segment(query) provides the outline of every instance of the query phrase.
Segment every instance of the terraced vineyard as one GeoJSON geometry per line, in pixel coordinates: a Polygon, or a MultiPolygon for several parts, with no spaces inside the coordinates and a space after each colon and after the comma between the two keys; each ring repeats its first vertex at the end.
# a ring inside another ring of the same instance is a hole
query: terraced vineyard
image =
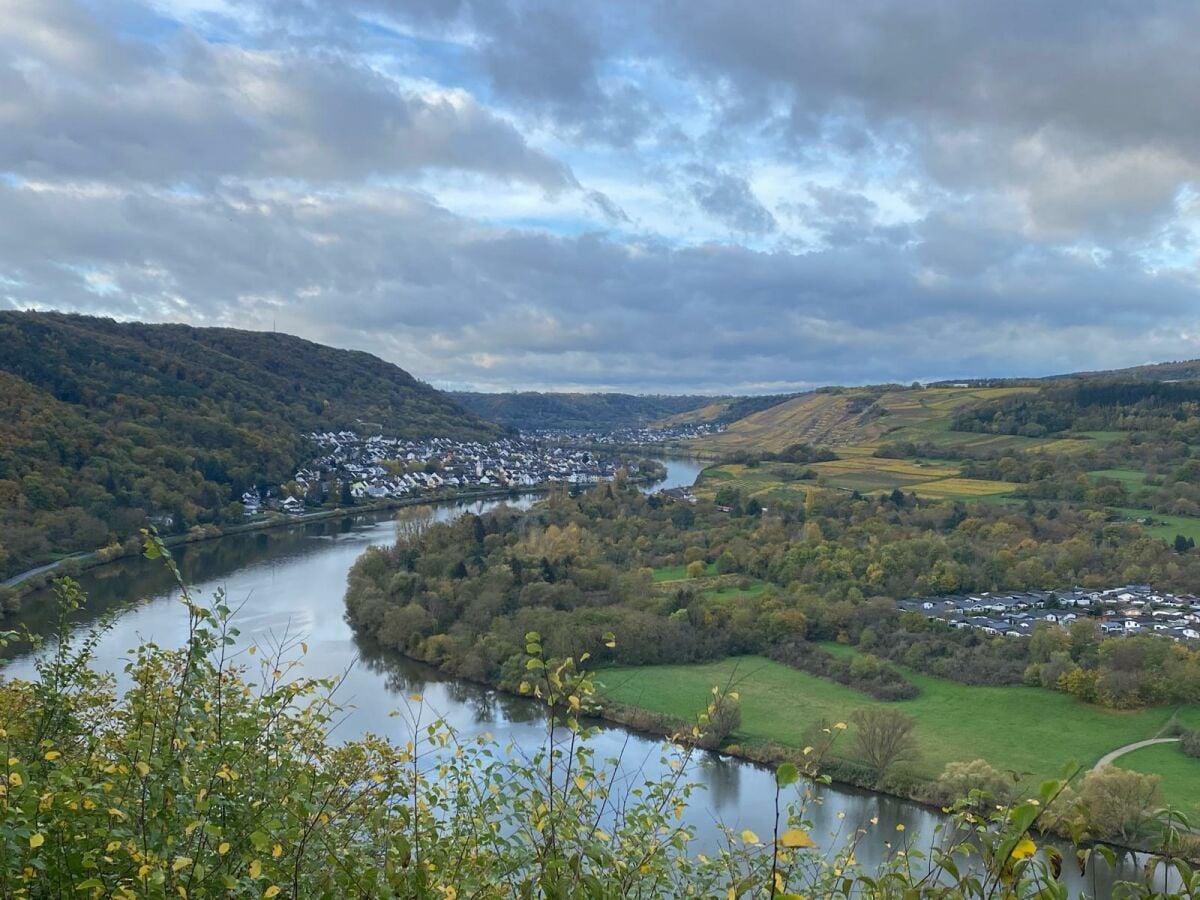
{"type": "Polygon", "coordinates": [[[807,394],[749,416],[729,426],[725,432],[703,443],[706,449],[725,451],[744,449],[778,451],[799,442],[828,447],[876,446],[890,441],[903,440],[948,447],[978,447],[1027,449],[1051,442],[1013,436],[950,431],[952,415],[962,407],[1038,389],[1029,387],[1003,387],[999,388],[899,388],[891,390],[861,389],[807,394]]]}
{"type": "Polygon", "coordinates": [[[964,407],[1038,389],[1027,387],[975,388],[936,388],[858,389],[808,394],[747,417],[731,425],[726,432],[703,443],[709,451],[762,450],[778,452],[798,442],[836,450],[837,460],[805,466],[768,462],[755,467],[731,465],[706,470],[699,489],[713,493],[721,484],[735,487],[763,502],[795,499],[814,487],[867,493],[899,489],[938,499],[989,499],[1011,494],[1013,483],[964,478],[956,461],[933,458],[922,460],[881,458],[874,455],[880,446],[899,441],[948,450],[979,448],[1009,452],[1074,450],[1087,445],[1087,440],[1069,441],[951,431],[954,414],[964,407]]]}

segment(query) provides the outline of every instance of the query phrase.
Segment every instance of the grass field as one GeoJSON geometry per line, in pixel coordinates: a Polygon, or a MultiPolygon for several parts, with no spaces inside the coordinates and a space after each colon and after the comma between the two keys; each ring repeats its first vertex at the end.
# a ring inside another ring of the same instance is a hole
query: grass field
{"type": "Polygon", "coordinates": [[[1128,432],[1114,431],[1087,431],[1076,433],[1087,439],[1103,445],[1107,445],[1115,442],[1127,436],[1128,432]]]}
{"type": "Polygon", "coordinates": [[[1148,509],[1124,508],[1120,511],[1133,522],[1143,518],[1149,521],[1143,526],[1149,534],[1172,543],[1176,535],[1180,534],[1200,542],[1200,518],[1162,514],[1148,509]]]}
{"type": "MultiPolygon", "coordinates": [[[[687,578],[685,565],[679,565],[660,568],[654,571],[653,582],[660,583],[685,580],[687,578]]],[[[705,577],[717,575],[715,563],[707,563],[705,569],[705,577]]]]}
{"type": "Polygon", "coordinates": [[[1145,472],[1133,469],[1103,469],[1090,471],[1088,475],[1094,479],[1108,479],[1120,482],[1130,491],[1139,489],[1145,486],[1145,472]]]}
{"type": "MultiPolygon", "coordinates": [[[[972,687],[910,672],[905,673],[922,691],[916,699],[886,705],[905,711],[919,721],[915,732],[921,757],[910,769],[920,777],[934,779],[948,761],[984,758],[998,768],[1031,773],[1037,780],[1056,776],[1068,760],[1089,766],[1111,749],[1155,735],[1172,715],[1168,708],[1112,713],[1057,692],[1032,687],[972,687]]],[[[605,695],[614,701],[688,719],[705,706],[711,686],[735,683],[742,697],[742,726],[730,740],[741,743],[768,741],[801,748],[806,744],[806,732],[820,721],[846,721],[855,709],[880,703],[850,688],[812,676],[761,657],[745,657],[706,664],[605,669],[601,674],[605,695]]],[[[837,754],[853,758],[851,735],[847,733],[837,748],[837,754]]]]}
{"type": "Polygon", "coordinates": [[[764,582],[757,582],[746,588],[740,588],[735,586],[723,587],[702,591],[701,597],[718,605],[723,605],[744,598],[751,598],[761,595],[765,590],[767,586],[764,582]]]}
{"type": "Polygon", "coordinates": [[[1159,775],[1162,779],[1161,785],[1164,797],[1188,815],[1194,825],[1200,822],[1200,759],[1189,757],[1182,753],[1177,744],[1161,744],[1134,751],[1119,758],[1115,764],[1123,768],[1143,773],[1159,775]]]}

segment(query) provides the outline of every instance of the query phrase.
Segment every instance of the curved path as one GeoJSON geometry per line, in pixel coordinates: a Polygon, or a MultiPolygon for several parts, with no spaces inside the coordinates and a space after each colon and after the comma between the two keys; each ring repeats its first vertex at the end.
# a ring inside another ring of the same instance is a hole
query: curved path
{"type": "Polygon", "coordinates": [[[1098,771],[1106,767],[1119,757],[1125,754],[1149,746],[1180,741],[1180,738],[1154,738],[1128,744],[1106,754],[1093,766],[1093,771],[1098,771]]]}

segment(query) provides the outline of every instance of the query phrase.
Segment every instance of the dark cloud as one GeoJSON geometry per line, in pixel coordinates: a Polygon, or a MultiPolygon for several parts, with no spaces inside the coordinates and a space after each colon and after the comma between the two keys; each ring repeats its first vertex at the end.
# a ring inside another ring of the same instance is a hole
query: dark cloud
{"type": "Polygon", "coordinates": [[[696,203],[705,211],[732,230],[747,234],[762,235],[776,231],[777,223],[772,213],[766,209],[754,194],[746,179],[726,172],[697,165],[688,166],[686,175],[692,179],[689,190],[696,203]]]}
{"type": "Polygon", "coordinates": [[[794,255],[715,245],[675,249],[658,242],[628,243],[592,235],[571,238],[477,226],[415,195],[392,193],[311,201],[219,194],[200,199],[142,193],[102,197],[79,192],[41,193],[9,186],[0,189],[0,295],[8,303],[111,312],[116,295],[126,316],[291,329],[309,337],[379,352],[436,381],[499,388],[511,385],[622,386],[641,389],[752,389],[760,385],[869,381],[974,374],[1015,374],[1143,361],[1151,349],[1170,357],[1190,355],[1195,323],[1194,284],[1170,275],[1148,276],[1131,259],[1104,263],[1055,252],[1031,261],[1014,253],[986,267],[947,267],[927,279],[904,250],[883,244],[794,255]],[[1129,305],[1128,296],[1154,297],[1152,304],[1129,305]]]}

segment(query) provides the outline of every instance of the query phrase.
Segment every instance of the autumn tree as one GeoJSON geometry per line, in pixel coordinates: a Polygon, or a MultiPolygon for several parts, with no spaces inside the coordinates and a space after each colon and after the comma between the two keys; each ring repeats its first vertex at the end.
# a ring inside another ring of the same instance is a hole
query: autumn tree
{"type": "Polygon", "coordinates": [[[910,761],[916,756],[916,743],[913,734],[916,723],[915,719],[897,710],[880,707],[865,707],[854,712],[851,716],[851,722],[855,725],[854,744],[860,758],[876,771],[878,779],[882,779],[888,770],[899,762],[910,761]]]}
{"type": "Polygon", "coordinates": [[[1089,823],[1096,834],[1119,837],[1122,841],[1131,842],[1144,832],[1154,812],[1162,805],[1159,776],[1142,774],[1110,766],[1088,773],[1082,783],[1079,793],[1079,800],[1089,823]]]}

